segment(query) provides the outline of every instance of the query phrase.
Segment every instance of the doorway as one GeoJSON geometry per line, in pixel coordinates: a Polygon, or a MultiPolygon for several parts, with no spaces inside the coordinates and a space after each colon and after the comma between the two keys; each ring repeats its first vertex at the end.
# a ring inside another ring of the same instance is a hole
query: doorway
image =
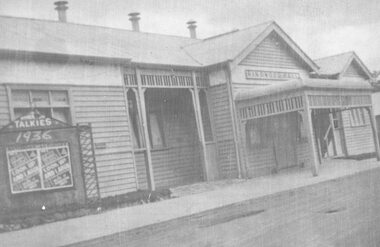
{"type": "Polygon", "coordinates": [[[343,128],[343,124],[342,119],[341,112],[333,109],[315,109],[313,116],[313,121],[315,128],[315,133],[321,157],[324,158],[329,158],[340,157],[345,155],[345,146],[343,128]]]}
{"type": "Polygon", "coordinates": [[[270,144],[272,145],[273,153],[277,167],[277,169],[283,169],[292,167],[297,165],[296,147],[297,141],[297,112],[293,112],[291,113],[283,114],[271,117],[271,125],[270,144]]]}

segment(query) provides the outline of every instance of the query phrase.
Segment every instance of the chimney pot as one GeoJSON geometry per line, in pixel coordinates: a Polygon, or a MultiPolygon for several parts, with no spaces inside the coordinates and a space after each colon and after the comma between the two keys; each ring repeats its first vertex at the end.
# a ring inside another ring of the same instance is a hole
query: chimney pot
{"type": "Polygon", "coordinates": [[[132,30],[136,32],[139,32],[140,30],[139,24],[140,16],[139,18],[140,13],[138,12],[134,12],[127,14],[130,16],[129,20],[131,21],[132,25],[132,30]]]}
{"type": "Polygon", "coordinates": [[[196,33],[196,29],[197,25],[196,26],[196,21],[192,20],[190,20],[186,23],[188,24],[188,28],[190,32],[190,38],[192,38],[196,39],[197,37],[196,33]]]}
{"type": "Polygon", "coordinates": [[[66,15],[66,11],[68,8],[67,6],[68,2],[66,1],[57,1],[53,3],[55,4],[53,5],[56,5],[55,10],[57,10],[58,14],[58,20],[62,22],[66,22],[67,20],[66,15]]]}

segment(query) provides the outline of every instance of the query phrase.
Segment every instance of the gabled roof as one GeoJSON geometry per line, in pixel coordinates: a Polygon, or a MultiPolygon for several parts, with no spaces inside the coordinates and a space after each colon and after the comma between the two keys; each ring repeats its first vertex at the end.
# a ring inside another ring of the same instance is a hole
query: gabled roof
{"type": "Polygon", "coordinates": [[[180,47],[197,41],[198,40],[189,38],[155,34],[118,29],[59,22],[57,21],[38,20],[32,19],[8,17],[0,16],[0,50],[13,51],[21,51],[64,55],[113,58],[132,59],[133,62],[140,63],[159,64],[185,66],[200,66],[196,62],[183,51],[180,47]]]}
{"type": "Polygon", "coordinates": [[[261,24],[250,27],[242,30],[238,30],[219,35],[213,37],[207,38],[199,42],[193,43],[182,48],[201,65],[206,66],[216,64],[234,59],[237,55],[270,26],[271,26],[273,22],[267,22],[261,24]]]}
{"type": "Polygon", "coordinates": [[[352,51],[344,53],[335,55],[314,60],[318,65],[321,69],[317,73],[321,75],[332,76],[339,76],[343,74],[351,64],[354,60],[360,66],[361,70],[365,73],[368,78],[371,78],[371,74],[368,69],[357,55],[355,52],[352,51]]]}
{"type": "Polygon", "coordinates": [[[0,51],[26,52],[59,55],[97,57],[101,58],[130,59],[134,63],[178,66],[199,67],[212,65],[230,61],[240,61],[272,32],[276,32],[280,36],[311,70],[316,71],[318,67],[290,38],[276,23],[272,21],[247,28],[208,38],[202,40],[176,36],[137,32],[119,29],[68,23],[56,21],[41,20],[0,16],[0,51]]]}
{"type": "Polygon", "coordinates": [[[203,66],[207,66],[228,61],[238,60],[239,63],[246,55],[257,47],[270,33],[275,32],[290,46],[310,69],[314,71],[318,70],[318,67],[298,46],[279,26],[276,22],[272,21],[264,23],[241,30],[234,31],[221,35],[213,37],[188,45],[184,49],[188,54],[203,66]]]}

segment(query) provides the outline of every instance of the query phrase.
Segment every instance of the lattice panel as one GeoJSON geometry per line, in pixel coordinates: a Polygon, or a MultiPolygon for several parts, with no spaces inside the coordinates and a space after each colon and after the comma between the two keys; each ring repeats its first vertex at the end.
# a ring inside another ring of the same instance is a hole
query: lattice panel
{"type": "Polygon", "coordinates": [[[304,104],[303,101],[302,96],[297,96],[289,98],[278,100],[260,104],[256,104],[251,106],[240,108],[240,116],[242,120],[246,120],[269,116],[277,114],[295,111],[303,109],[304,104]]]}
{"type": "Polygon", "coordinates": [[[81,159],[83,174],[85,188],[86,198],[87,203],[94,203],[100,199],[100,195],[98,181],[96,165],[94,149],[91,125],[89,124],[87,125],[77,125],[79,138],[81,159]]]}

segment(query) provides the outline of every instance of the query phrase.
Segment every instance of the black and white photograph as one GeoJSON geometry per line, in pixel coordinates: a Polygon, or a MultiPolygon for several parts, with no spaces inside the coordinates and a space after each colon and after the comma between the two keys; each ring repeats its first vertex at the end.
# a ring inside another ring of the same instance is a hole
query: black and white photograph
{"type": "Polygon", "coordinates": [[[60,0],[0,0],[0,247],[279,247],[380,247],[380,2],[374,0],[60,0]]]}

